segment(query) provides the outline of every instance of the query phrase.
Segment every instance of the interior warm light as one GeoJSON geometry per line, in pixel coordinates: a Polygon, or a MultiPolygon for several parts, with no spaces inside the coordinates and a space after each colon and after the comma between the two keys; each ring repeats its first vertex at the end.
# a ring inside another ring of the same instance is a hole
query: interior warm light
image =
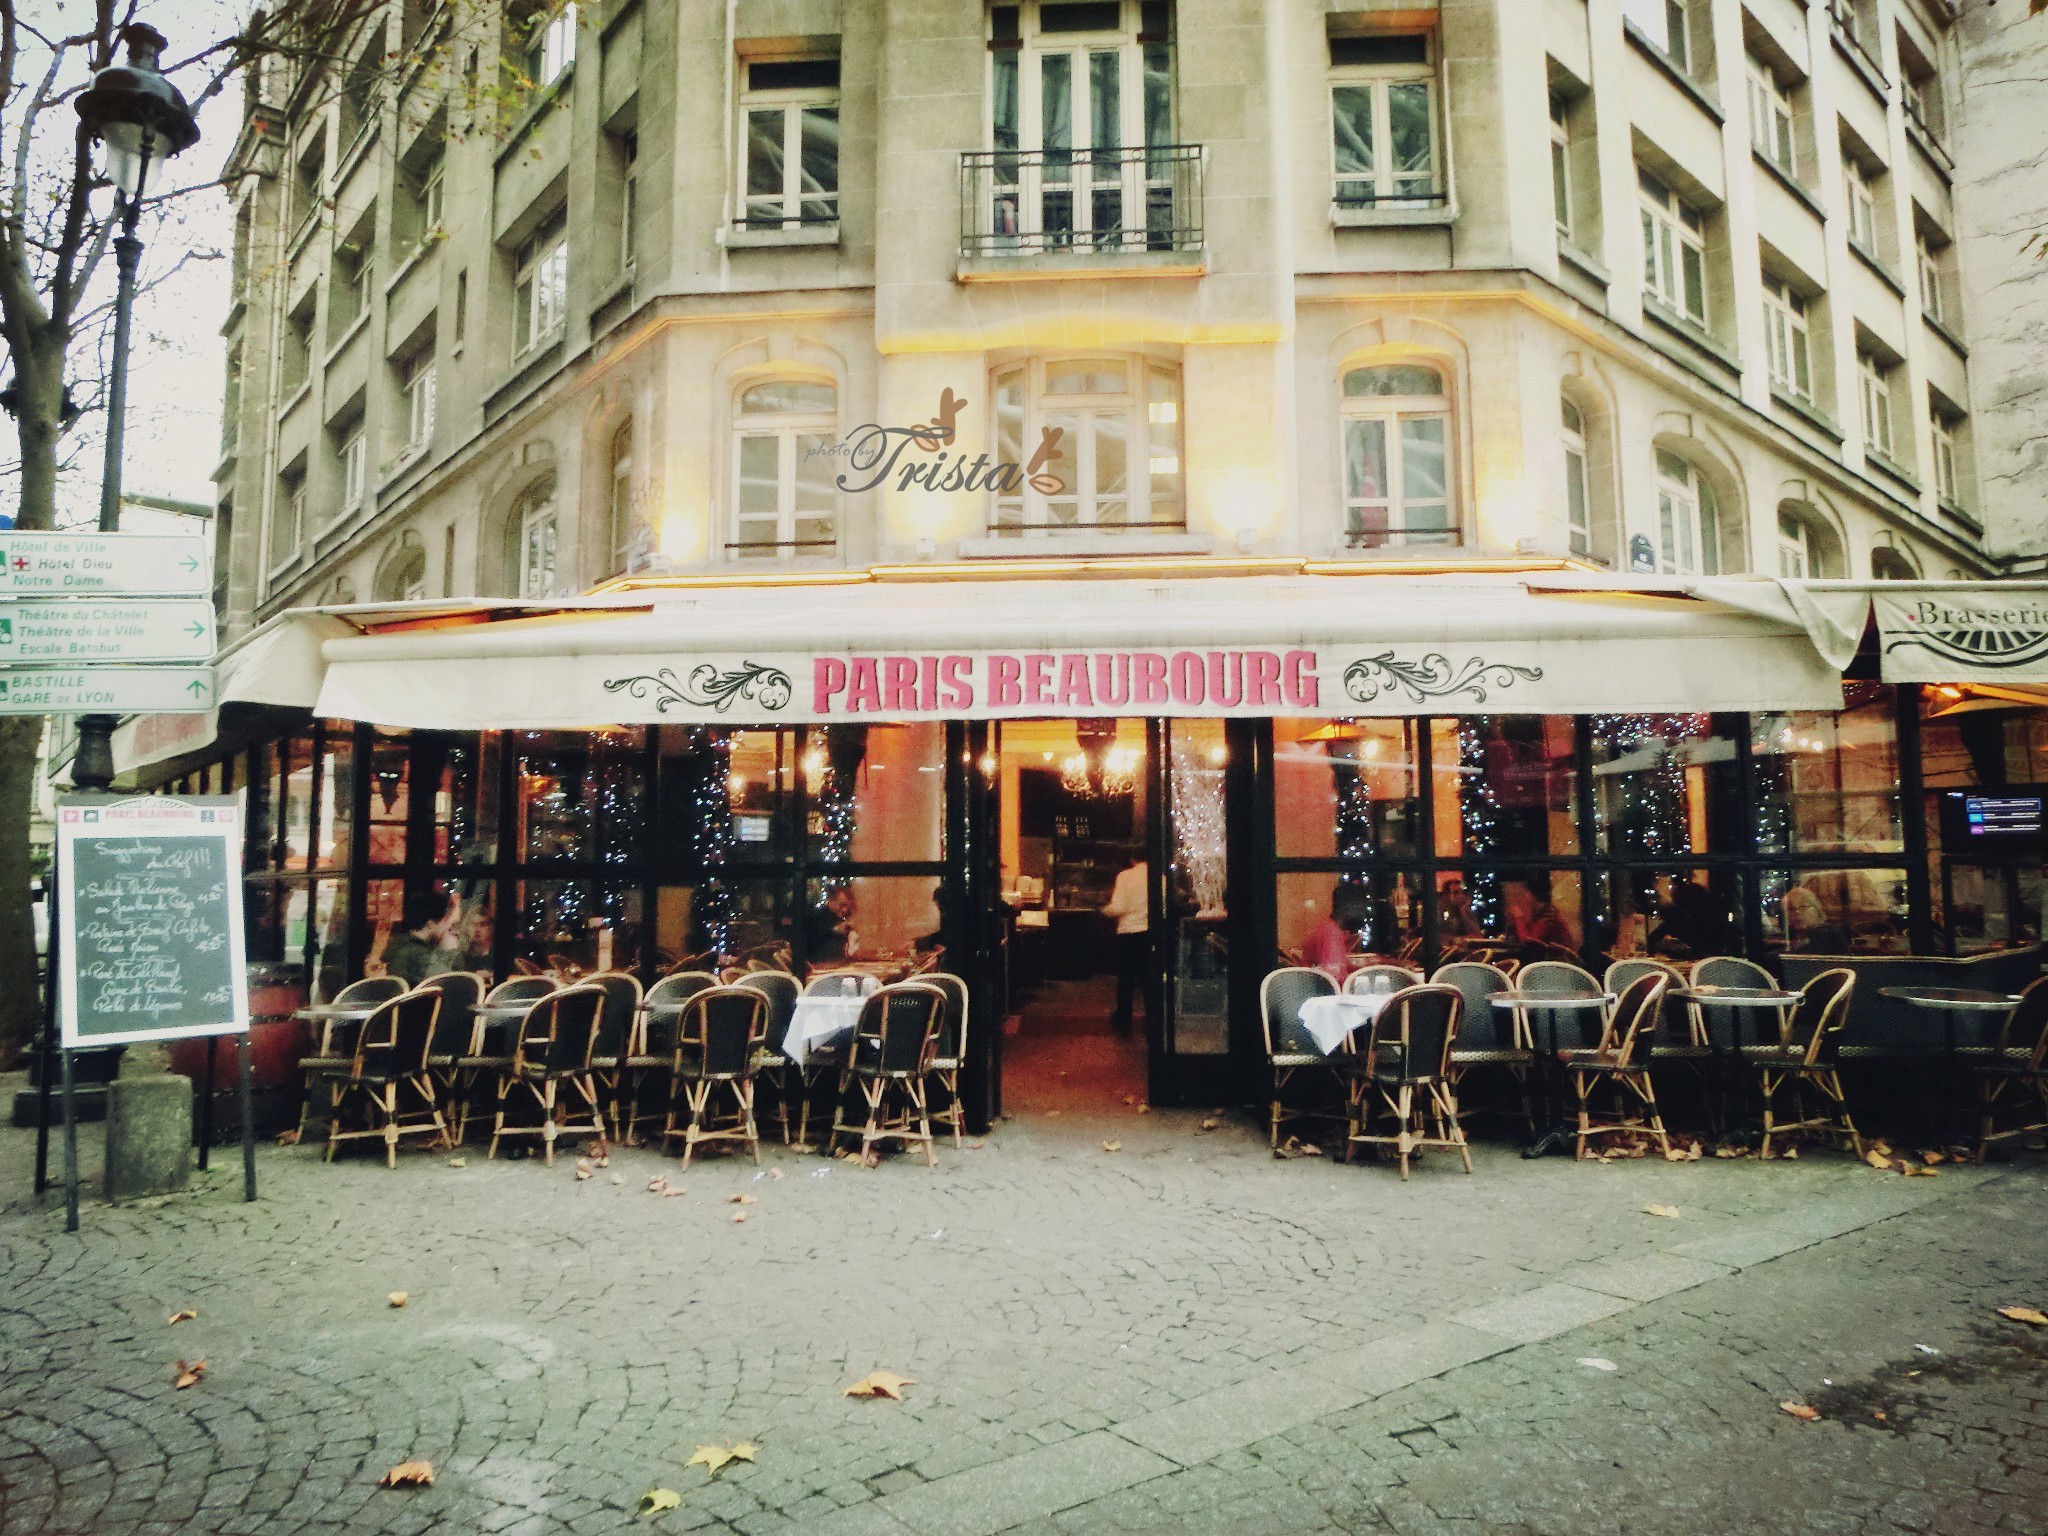
{"type": "Polygon", "coordinates": [[[729,795],[736,797],[744,795],[747,782],[743,775],[735,773],[728,776],[727,787],[729,795]]]}
{"type": "Polygon", "coordinates": [[[1211,747],[1209,754],[1209,760],[1212,765],[1220,767],[1227,763],[1228,757],[1227,748],[1221,746],[1211,747]]]}

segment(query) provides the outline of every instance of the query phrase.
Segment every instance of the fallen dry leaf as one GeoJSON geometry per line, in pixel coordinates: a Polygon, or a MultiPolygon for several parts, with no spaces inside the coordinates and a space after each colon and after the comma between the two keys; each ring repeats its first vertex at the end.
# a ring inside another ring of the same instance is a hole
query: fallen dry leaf
{"type": "Polygon", "coordinates": [[[1649,1204],[1644,1207],[1644,1211],[1648,1214],[1662,1218],[1677,1218],[1680,1213],[1678,1207],[1660,1204],[1649,1204]]]}
{"type": "Polygon", "coordinates": [[[913,1384],[914,1380],[886,1370],[875,1370],[843,1390],[843,1396],[865,1398],[884,1397],[902,1401],[902,1387],[913,1384]]]}
{"type": "Polygon", "coordinates": [[[623,1186],[626,1182],[624,1176],[614,1170],[609,1176],[609,1182],[614,1186],[623,1186]]]}
{"type": "Polygon", "coordinates": [[[448,1160],[448,1167],[459,1169],[466,1168],[467,1165],[465,1157],[453,1157],[448,1160]]]}
{"type": "Polygon", "coordinates": [[[2013,1305],[1998,1309],[2000,1315],[2012,1320],[2036,1326],[2048,1326],[2048,1314],[2036,1308],[2022,1305],[2013,1305]]]}
{"type": "Polygon", "coordinates": [[[644,1515],[653,1515],[678,1508],[681,1503],[681,1495],[673,1490],[662,1488],[650,1490],[642,1496],[640,1513],[644,1515]]]}
{"type": "Polygon", "coordinates": [[[685,1195],[686,1191],[680,1187],[674,1187],[661,1190],[661,1198],[679,1198],[685,1195]]]}
{"type": "Polygon", "coordinates": [[[1696,1140],[1690,1144],[1687,1154],[1688,1161],[1697,1161],[1702,1159],[1703,1153],[1702,1144],[1696,1140]]]}
{"type": "Polygon", "coordinates": [[[1789,1146],[1783,1151],[1782,1156],[1788,1160],[1797,1160],[1799,1154],[1797,1146],[1789,1146]]]}
{"type": "Polygon", "coordinates": [[[756,1196],[744,1193],[735,1193],[728,1197],[728,1203],[740,1205],[751,1205],[759,1202],[756,1196]]]}
{"type": "Polygon", "coordinates": [[[966,1150],[979,1150],[985,1147],[986,1143],[984,1140],[977,1140],[966,1143],[966,1150]]]}
{"type": "Polygon", "coordinates": [[[1725,1146],[1717,1146],[1714,1151],[1714,1155],[1717,1159],[1732,1160],[1742,1154],[1736,1149],[1725,1146]]]}
{"type": "Polygon", "coordinates": [[[1220,1123],[1218,1119],[1211,1117],[1199,1121],[1198,1132],[1213,1132],[1220,1123]]]}
{"type": "Polygon", "coordinates": [[[1924,1165],[1935,1166],[1947,1160],[1943,1152],[1936,1150],[1922,1151],[1921,1158],[1924,1165]]]}
{"type": "Polygon", "coordinates": [[[702,1465],[706,1467],[707,1477],[715,1477],[721,1469],[733,1461],[741,1460],[754,1462],[757,1448],[751,1442],[742,1442],[731,1446],[699,1446],[686,1465],[702,1465]]]}
{"type": "Polygon", "coordinates": [[[1934,1168],[1915,1165],[1909,1162],[1901,1162],[1900,1167],[1901,1174],[1907,1177],[1939,1177],[1939,1171],[1934,1168]]]}
{"type": "Polygon", "coordinates": [[[778,1168],[771,1168],[768,1173],[772,1181],[779,1181],[783,1180],[785,1176],[782,1170],[778,1168]]]}
{"type": "Polygon", "coordinates": [[[575,1165],[574,1172],[575,1178],[579,1181],[586,1181],[592,1178],[595,1170],[588,1159],[579,1159],[575,1165]]]}
{"type": "Polygon", "coordinates": [[[747,1219],[747,1213],[744,1211],[736,1211],[731,1218],[732,1224],[739,1224],[744,1223],[747,1219]]]}
{"type": "Polygon", "coordinates": [[[1778,1405],[1781,1411],[1794,1418],[1804,1422],[1816,1421],[1822,1418],[1822,1412],[1808,1404],[1792,1400],[1784,1400],[1778,1405]]]}
{"type": "Polygon", "coordinates": [[[1102,1149],[1106,1152],[1113,1153],[1121,1150],[1122,1144],[1120,1140],[1106,1140],[1101,1143],[1102,1149]]]}
{"type": "Polygon", "coordinates": [[[1667,1148],[1664,1152],[1664,1157],[1667,1162],[1678,1163],[1688,1161],[1690,1156],[1685,1150],[1676,1148],[1667,1148]]]}
{"type": "Polygon", "coordinates": [[[287,1147],[299,1144],[301,1139],[301,1131],[296,1127],[279,1133],[276,1137],[276,1144],[287,1147]]]}
{"type": "Polygon", "coordinates": [[[394,1309],[404,1308],[409,1299],[409,1293],[399,1289],[388,1294],[387,1300],[390,1307],[394,1309]]]}
{"type": "Polygon", "coordinates": [[[189,1388],[197,1384],[208,1368],[207,1360],[202,1359],[189,1363],[181,1359],[176,1362],[177,1373],[174,1382],[174,1389],[181,1390],[189,1388]]]}
{"type": "Polygon", "coordinates": [[[1865,1152],[1864,1159],[1867,1164],[1879,1170],[1888,1170],[1893,1166],[1890,1159],[1873,1146],[1865,1152]]]}
{"type": "Polygon", "coordinates": [[[647,1189],[651,1192],[661,1193],[668,1188],[668,1181],[666,1175],[655,1175],[648,1180],[647,1189]]]}
{"type": "Polygon", "coordinates": [[[1871,1143],[1872,1149],[1881,1155],[1890,1156],[1893,1150],[1888,1141],[1884,1139],[1878,1139],[1871,1143]]]}
{"type": "Polygon", "coordinates": [[[170,1314],[167,1320],[168,1325],[175,1325],[186,1320],[194,1320],[198,1317],[195,1311],[188,1309],[181,1309],[170,1314]]]}
{"type": "Polygon", "coordinates": [[[1126,1094],[1122,1098],[1122,1102],[1127,1106],[1135,1105],[1136,1101],[1135,1095],[1126,1094]]]}
{"type": "Polygon", "coordinates": [[[1145,1115],[1151,1113],[1151,1106],[1147,1103],[1139,1103],[1136,1108],[1136,1112],[1141,1115],[1145,1115]]]}
{"type": "Polygon", "coordinates": [[[434,1469],[430,1461],[416,1460],[401,1463],[391,1468],[379,1481],[379,1486],[392,1488],[433,1486],[435,1479],[434,1469]]]}

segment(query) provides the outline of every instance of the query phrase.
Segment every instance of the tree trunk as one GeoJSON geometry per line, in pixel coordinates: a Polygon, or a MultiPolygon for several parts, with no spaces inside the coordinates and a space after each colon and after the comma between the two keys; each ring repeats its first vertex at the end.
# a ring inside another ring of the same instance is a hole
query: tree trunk
{"type": "MultiPolygon", "coordinates": [[[[30,828],[37,757],[43,736],[43,717],[0,718],[0,1069],[12,1064],[18,1053],[32,1044],[42,1015],[36,968],[30,889],[30,828]]],[[[57,450],[66,346],[64,338],[44,331],[31,346],[13,354],[18,404],[21,500],[15,511],[15,527],[26,530],[50,529],[54,522],[57,450]]]]}

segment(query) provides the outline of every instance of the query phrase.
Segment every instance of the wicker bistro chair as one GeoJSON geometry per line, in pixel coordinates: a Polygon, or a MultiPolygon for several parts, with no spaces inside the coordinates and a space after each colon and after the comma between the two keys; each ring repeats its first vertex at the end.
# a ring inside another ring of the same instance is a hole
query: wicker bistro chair
{"type": "Polygon", "coordinates": [[[427,978],[420,986],[440,992],[443,1000],[427,1059],[429,1075],[434,1082],[445,1115],[452,1115],[459,1059],[471,1052],[476,1026],[475,1010],[488,987],[481,973],[453,971],[427,978]]]}
{"type": "Polygon", "coordinates": [[[1974,1064],[1982,1110],[1975,1160],[1984,1162],[1990,1142],[2048,1131],[2048,976],[2030,982],[2003,1021],[1996,1046],[1986,1058],[1974,1064]],[[2013,1104],[2023,1107],[2022,1123],[1997,1128],[2001,1110],[2013,1104]]]}
{"type": "Polygon", "coordinates": [[[423,986],[382,1004],[359,1031],[348,1074],[335,1082],[325,1157],[331,1163],[344,1140],[373,1138],[383,1141],[388,1167],[395,1167],[400,1136],[428,1134],[445,1139],[447,1129],[427,1063],[437,1021],[446,1000],[440,990],[423,986]]]}
{"type": "Polygon", "coordinates": [[[1375,961],[1361,966],[1345,976],[1341,991],[1351,994],[1372,994],[1379,983],[1384,982],[1386,991],[1395,991],[1423,983],[1424,973],[1419,969],[1400,964],[1375,961]]]}
{"type": "Polygon", "coordinates": [[[1741,1047],[1740,1057],[1757,1070],[1762,1102],[1763,1133],[1761,1156],[1769,1156],[1772,1136],[1803,1129],[1827,1129],[1845,1137],[1859,1156],[1864,1146],[1848,1110],[1837,1068],[1838,1051],[1854,990],[1855,973],[1846,967],[1821,971],[1802,987],[1782,1043],[1741,1047]],[[1796,1114],[1800,1090],[1811,1088],[1821,1100],[1816,1112],[1787,1122],[1775,1118],[1778,1091],[1789,1085],[1794,1089],[1796,1114]]]}
{"type": "MultiPolygon", "coordinates": [[[[524,1021],[511,1027],[505,1049],[488,1050],[481,1019],[476,1021],[462,1052],[456,1057],[451,1074],[452,1140],[459,1145],[465,1140],[469,1115],[481,1097],[480,1086],[487,1078],[494,1082],[499,1075],[511,1070],[524,1021]]],[[[555,979],[544,975],[520,975],[507,979],[489,990],[479,1006],[497,1007],[521,1004],[529,1006],[557,990],[555,979]]]]}
{"type": "Polygon", "coordinates": [[[1426,984],[1408,987],[1395,994],[1373,1022],[1365,1049],[1354,1048],[1343,1057],[1349,1078],[1346,1162],[1357,1145],[1392,1145],[1397,1151],[1403,1180],[1409,1177],[1409,1159],[1419,1147],[1438,1147],[1459,1152],[1467,1175],[1472,1171],[1469,1147],[1460,1125],[1452,1073],[1452,1058],[1464,1008],[1464,992],[1452,985],[1426,984]],[[1393,1122],[1392,1134],[1374,1134],[1374,1115],[1383,1110],[1393,1122]]]}
{"type": "Polygon", "coordinates": [[[1322,969],[1286,965],[1269,972],[1260,983],[1260,1012],[1266,1052],[1272,1078],[1269,1125],[1269,1144],[1277,1154],[1283,1119],[1338,1119],[1340,1113],[1334,1109],[1288,1109],[1284,1091],[1297,1076],[1304,1074],[1326,1076],[1337,1100],[1343,1102],[1344,1080],[1335,1057],[1323,1054],[1298,1019],[1301,1005],[1311,998],[1337,995],[1337,985],[1322,969]]]}
{"type": "Polygon", "coordinates": [[[543,1140],[546,1162],[552,1166],[556,1141],[564,1133],[590,1132],[602,1139],[608,1134],[592,1072],[591,1059],[607,995],[602,987],[584,984],[558,988],[534,1003],[522,1021],[511,1067],[498,1075],[490,1156],[494,1157],[501,1137],[537,1134],[543,1140]],[[507,1103],[515,1094],[530,1098],[541,1116],[538,1125],[505,1125],[507,1103]],[[588,1119],[576,1118],[580,1107],[588,1119]]]}
{"type": "Polygon", "coordinates": [[[766,1077],[776,1088],[778,1114],[783,1145],[790,1145],[790,1093],[792,1081],[801,1089],[804,1075],[784,1052],[785,1038],[803,988],[793,973],[779,970],[763,970],[743,975],[735,985],[760,991],[768,1000],[769,1012],[764,1043],[757,1052],[754,1069],[757,1080],[766,1077]]]}
{"type": "Polygon", "coordinates": [[[665,1118],[671,1095],[668,1081],[675,1053],[682,1005],[699,992],[720,985],[717,976],[707,971],[675,971],[661,978],[648,988],[641,1002],[636,1037],[623,1065],[622,1086],[627,1101],[623,1113],[615,1112],[614,1122],[623,1143],[637,1146],[637,1127],[644,1122],[665,1118]]]}
{"type": "MultiPolygon", "coordinates": [[[[1432,984],[1455,986],[1465,998],[1458,1038],[1451,1055],[1451,1079],[1454,1090],[1461,1090],[1465,1075],[1474,1068],[1504,1068],[1517,1086],[1522,1115],[1533,1138],[1536,1129],[1530,1093],[1530,1080],[1535,1063],[1535,1053],[1521,1015],[1492,1005],[1494,995],[1514,988],[1512,977],[1493,965],[1467,961],[1442,965],[1431,979],[1432,984]]],[[[1460,1105],[1467,1120],[1481,1111],[1460,1105]]]]}
{"type": "MultiPolygon", "coordinates": [[[[1591,1009],[1546,1010],[1541,1002],[1529,1002],[1517,1011],[1519,1024],[1536,1050],[1595,1046],[1600,1038],[1587,1027],[1598,1015],[1591,1009]],[[1559,1038],[1559,1029],[1567,1024],[1580,1033],[1569,1045],[1559,1038]]],[[[1512,974],[1516,990],[1541,997],[1578,999],[1603,997],[1605,991],[1597,978],[1577,964],[1554,960],[1524,961],[1512,974]]]]}
{"type": "Polygon", "coordinates": [[[1642,975],[1661,974],[1668,983],[1650,1032],[1648,1050],[1652,1068],[1684,1065],[1692,1075],[1712,1131],[1718,1132],[1722,1116],[1717,1110],[1714,1086],[1721,1076],[1716,1069],[1716,1053],[1698,1011],[1688,1000],[1675,998],[1670,994],[1686,985],[1685,975],[1668,962],[1651,958],[1615,960],[1602,976],[1607,991],[1618,996],[1642,975]]]}
{"type": "MultiPolygon", "coordinates": [[[[820,1096],[824,1085],[839,1084],[850,1058],[850,1045],[845,1041],[810,1047],[804,1065],[795,1069],[793,1085],[790,1073],[784,1073],[784,1091],[795,1088],[799,1101],[799,1125],[795,1138],[798,1146],[809,1147],[808,1129],[814,1103],[820,1096]]],[[[822,970],[813,974],[803,985],[801,996],[872,996],[881,988],[878,978],[868,972],[847,970],[822,970]]]]}
{"type": "Polygon", "coordinates": [[[594,1080],[600,1087],[607,1102],[610,1123],[617,1128],[629,1093],[627,1081],[631,1058],[641,1047],[641,1023],[642,987],[637,978],[625,972],[613,970],[590,974],[579,984],[599,986],[607,994],[594,1044],[591,1066],[594,1080]]]}
{"type": "Polygon", "coordinates": [[[882,987],[866,1000],[841,1073],[839,1103],[832,1128],[832,1136],[860,1134],[860,1158],[865,1165],[876,1142],[891,1138],[922,1146],[929,1166],[937,1165],[924,1084],[932,1072],[946,1007],[946,993],[928,983],[915,980],[882,987]],[[865,1121],[858,1125],[847,1122],[845,1111],[854,1101],[849,1089],[857,1087],[865,1121]]]}
{"type": "Polygon", "coordinates": [[[663,1148],[679,1137],[683,1142],[683,1167],[688,1167],[696,1145],[709,1141],[740,1141],[759,1165],[758,1134],[754,1111],[754,1073],[759,1051],[766,1036],[770,1006],[768,996],[753,987],[723,985],[698,991],[686,1001],[678,1025],[671,1067],[671,1098],[663,1132],[663,1148]],[[712,1101],[721,1087],[733,1097],[730,1113],[724,1115],[712,1101]]]}
{"type": "Polygon", "coordinates": [[[1584,1160],[1593,1137],[1641,1129],[1644,1116],[1661,1149],[1669,1151],[1669,1141],[1657,1103],[1649,1067],[1649,1047],[1669,979],[1660,971],[1651,971],[1634,978],[1606,1013],[1600,1044],[1591,1048],[1561,1049],[1557,1056],[1572,1078],[1578,1113],[1576,1156],[1584,1160]],[[1591,1109],[1592,1093],[1602,1082],[1612,1087],[1621,1103],[1613,1120],[1594,1120],[1591,1109]],[[1643,1113],[1626,1115],[1627,1098],[1631,1094],[1643,1113]]]}
{"type": "MultiPolygon", "coordinates": [[[[321,1023],[320,1038],[314,1052],[301,1056],[299,1066],[303,1076],[302,1111],[299,1129],[301,1139],[314,1121],[325,1121],[332,1106],[337,1078],[351,1071],[355,1054],[352,1040],[346,1049],[336,1037],[338,1021],[330,1018],[321,1023]]],[[[328,1006],[337,1008],[376,1007],[404,994],[409,989],[404,979],[389,975],[364,978],[343,987],[328,1006]]]]}
{"type": "MultiPolygon", "coordinates": [[[[1778,979],[1760,964],[1739,956],[1708,956],[1695,961],[1687,974],[1689,988],[1778,989],[1778,979]]],[[[1741,1034],[1747,1010],[1711,1006],[1695,998],[1688,1001],[1695,1036],[1719,1056],[1733,1058],[1739,1055],[1744,1044],[1741,1034]]],[[[1788,1005],[1778,1018],[1781,1038],[1789,1026],[1792,1006],[1788,1005]]]]}
{"type": "Polygon", "coordinates": [[[930,971],[915,978],[945,994],[946,1008],[929,1075],[946,1094],[945,1107],[931,1114],[931,1119],[950,1125],[956,1149],[964,1144],[964,1107],[959,1090],[959,1077],[966,1054],[969,1010],[969,991],[964,979],[950,973],[930,971]]]}

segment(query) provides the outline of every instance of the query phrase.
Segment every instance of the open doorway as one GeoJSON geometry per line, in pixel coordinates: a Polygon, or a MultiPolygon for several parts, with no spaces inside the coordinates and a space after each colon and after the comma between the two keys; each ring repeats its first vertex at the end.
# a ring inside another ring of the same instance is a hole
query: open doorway
{"type": "Polygon", "coordinates": [[[1002,1061],[1004,1109],[1009,1113],[1120,1108],[1148,1096],[1148,1048],[1159,993],[1151,983],[1151,891],[1147,855],[1151,815],[1146,722],[1140,719],[1005,721],[999,729],[997,796],[1002,899],[1008,961],[1002,1061]]]}

